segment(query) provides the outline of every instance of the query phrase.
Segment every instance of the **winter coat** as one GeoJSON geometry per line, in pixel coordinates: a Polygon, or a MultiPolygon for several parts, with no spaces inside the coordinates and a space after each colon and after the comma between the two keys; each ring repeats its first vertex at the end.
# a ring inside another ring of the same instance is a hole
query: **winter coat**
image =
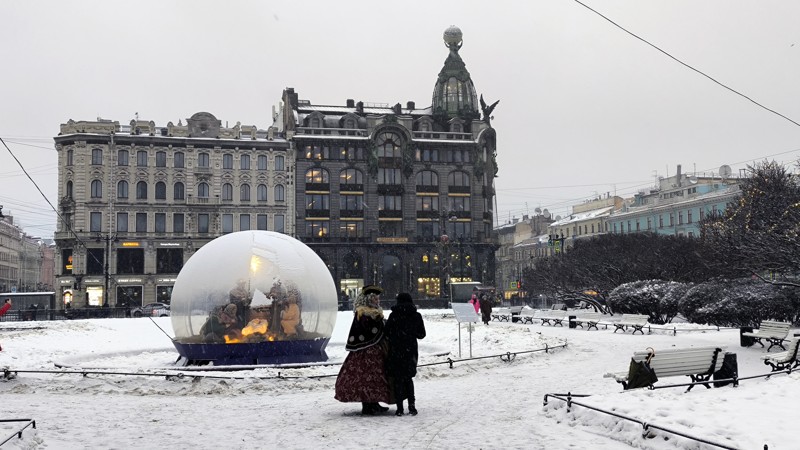
{"type": "Polygon", "coordinates": [[[2,316],[10,309],[12,305],[9,303],[4,303],[2,307],[0,307],[0,316],[2,316]]]}
{"type": "Polygon", "coordinates": [[[492,302],[489,298],[484,298],[480,305],[480,309],[482,314],[482,319],[485,323],[491,320],[492,306],[492,302]]]}
{"type": "Polygon", "coordinates": [[[472,298],[469,301],[470,304],[472,304],[475,310],[476,314],[478,314],[479,313],[481,308],[479,299],[473,294],[472,298]]]}
{"type": "Polygon", "coordinates": [[[389,343],[389,352],[387,362],[387,375],[396,378],[410,378],[415,377],[418,359],[418,339],[423,339],[426,335],[424,323],[421,315],[417,311],[415,306],[411,303],[403,303],[392,306],[392,312],[387,321],[385,330],[389,343]]]}
{"type": "Polygon", "coordinates": [[[346,344],[347,356],[340,369],[335,385],[335,399],[344,402],[379,402],[392,403],[393,399],[385,371],[387,348],[384,329],[383,309],[361,305],[356,308],[346,344]]]}

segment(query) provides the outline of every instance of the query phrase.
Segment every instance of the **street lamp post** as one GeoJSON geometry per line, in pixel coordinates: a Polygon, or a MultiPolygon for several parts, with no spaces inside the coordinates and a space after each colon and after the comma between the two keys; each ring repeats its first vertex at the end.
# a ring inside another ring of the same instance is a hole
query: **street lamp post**
{"type": "Polygon", "coordinates": [[[109,265],[110,255],[110,246],[111,242],[118,242],[117,236],[116,234],[112,235],[107,234],[104,236],[101,235],[96,237],[96,242],[105,241],[104,264],[103,270],[104,272],[104,280],[103,303],[101,306],[106,305],[110,306],[109,301],[110,293],[109,295],[110,283],[109,265]]]}

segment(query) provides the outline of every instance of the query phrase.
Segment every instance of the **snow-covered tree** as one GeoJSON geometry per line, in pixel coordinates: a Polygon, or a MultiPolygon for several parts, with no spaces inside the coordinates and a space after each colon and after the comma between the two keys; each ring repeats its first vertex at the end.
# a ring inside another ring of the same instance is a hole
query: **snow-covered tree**
{"type": "Polygon", "coordinates": [[[691,286],[691,284],[659,280],[644,280],[623,284],[614,289],[608,296],[608,305],[614,313],[642,314],[650,316],[649,322],[661,324],[668,323],[678,314],[678,301],[691,286]]]}
{"type": "Polygon", "coordinates": [[[797,288],[764,283],[756,279],[736,279],[732,280],[716,280],[699,284],[688,290],[678,304],[680,313],[690,321],[696,323],[706,323],[721,326],[749,326],[758,327],[762,320],[793,321],[797,319],[800,304],[797,293],[797,288]]]}

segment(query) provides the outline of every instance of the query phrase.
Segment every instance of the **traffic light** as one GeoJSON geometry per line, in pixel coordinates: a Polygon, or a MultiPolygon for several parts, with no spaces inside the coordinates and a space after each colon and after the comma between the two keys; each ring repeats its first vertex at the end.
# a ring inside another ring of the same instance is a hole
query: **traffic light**
{"type": "Polygon", "coordinates": [[[517,288],[518,290],[521,289],[522,285],[521,281],[519,280],[517,280],[517,288]]]}

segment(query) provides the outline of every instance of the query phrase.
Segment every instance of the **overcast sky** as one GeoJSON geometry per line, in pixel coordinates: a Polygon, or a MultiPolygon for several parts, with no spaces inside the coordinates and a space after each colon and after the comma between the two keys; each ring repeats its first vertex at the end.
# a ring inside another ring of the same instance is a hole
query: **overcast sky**
{"type": "MultiPolygon", "coordinates": [[[[51,1],[0,2],[0,135],[53,204],[57,205],[57,161],[52,139],[67,120],[112,119],[126,125],[136,115],[161,127],[205,110],[231,126],[238,121],[264,129],[272,123],[271,112],[285,87],[294,87],[300,98],[319,104],[343,105],[348,98],[374,103],[430,105],[434,84],[447,54],[441,35],[450,24],[462,28],[464,41],[461,53],[477,89],[489,103],[499,99],[492,123],[498,134],[497,212],[501,222],[544,208],[563,216],[573,204],[606,193],[628,196],[655,183],[655,177],[674,175],[678,163],[684,171],[711,174],[727,163],[736,174],[749,163],[770,158],[791,165],[800,157],[800,127],[765,110],[682,65],[616,27],[575,1],[373,1],[233,2],[144,0],[134,3],[99,1],[51,1]]],[[[693,67],[800,123],[800,1],[588,1],[584,3],[693,67]]],[[[52,237],[56,216],[4,147],[0,147],[0,203],[29,234],[52,237]]]]}

